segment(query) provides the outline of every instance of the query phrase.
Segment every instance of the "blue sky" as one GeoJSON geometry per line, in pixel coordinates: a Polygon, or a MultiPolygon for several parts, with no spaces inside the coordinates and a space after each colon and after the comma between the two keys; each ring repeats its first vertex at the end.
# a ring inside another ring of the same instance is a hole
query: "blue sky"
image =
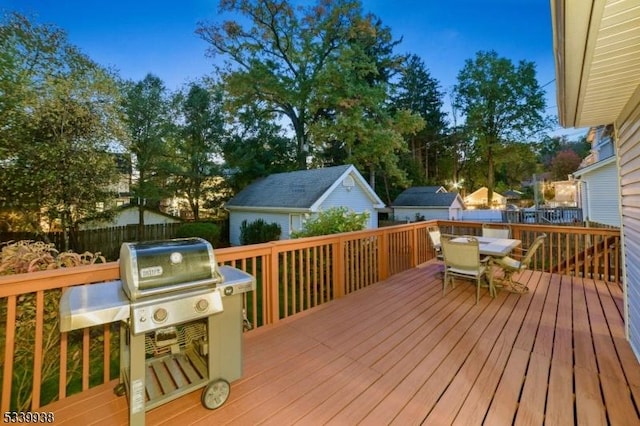
{"type": "MultiPolygon", "coordinates": [[[[228,17],[217,13],[218,0],[128,0],[93,1],[59,0],[0,0],[0,11],[18,10],[41,23],[51,23],[65,30],[71,42],[99,64],[116,69],[123,78],[140,80],[149,72],[158,75],[172,91],[188,81],[212,72],[213,60],[204,55],[208,45],[194,33],[199,21],[218,21],[228,17]]],[[[390,27],[395,37],[404,40],[397,48],[397,53],[414,53],[421,57],[433,77],[437,79],[446,92],[450,89],[466,59],[472,59],[479,50],[495,50],[499,55],[515,61],[526,60],[536,63],[538,80],[547,92],[548,114],[556,115],[555,83],[550,8],[548,0],[362,0],[363,9],[380,17],[385,25],[390,27]]],[[[585,132],[574,129],[557,132],[573,138],[585,132]]]]}

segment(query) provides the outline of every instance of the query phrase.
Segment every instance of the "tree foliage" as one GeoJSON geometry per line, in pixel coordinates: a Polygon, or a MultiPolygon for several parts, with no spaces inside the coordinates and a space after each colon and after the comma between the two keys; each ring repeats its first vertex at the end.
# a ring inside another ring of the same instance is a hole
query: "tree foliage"
{"type": "Polygon", "coordinates": [[[319,0],[313,5],[296,8],[286,1],[264,0],[221,1],[220,11],[235,13],[249,21],[248,29],[235,20],[216,24],[201,24],[196,32],[211,45],[210,55],[223,55],[227,61],[222,76],[230,96],[229,100],[234,109],[249,105],[259,104],[260,108],[287,118],[291,125],[296,141],[295,155],[298,168],[306,168],[308,156],[337,140],[345,144],[347,160],[368,169],[383,168],[399,176],[404,176],[395,163],[396,152],[404,149],[403,133],[412,133],[422,125],[421,121],[404,112],[393,115],[385,108],[388,79],[400,60],[391,53],[395,44],[391,39],[390,32],[375,16],[363,14],[359,1],[345,0],[334,1],[319,0]]]}
{"type": "Polygon", "coordinates": [[[548,121],[544,115],[545,105],[544,92],[540,87],[536,79],[534,62],[520,61],[516,67],[510,59],[499,57],[495,51],[478,52],[473,60],[467,60],[458,75],[458,82],[455,87],[454,105],[465,119],[465,126],[475,145],[475,154],[479,156],[486,166],[486,185],[489,191],[488,196],[490,204],[495,183],[497,153],[503,145],[507,145],[515,141],[525,141],[547,127],[548,121]]]}
{"type": "Polygon", "coordinates": [[[265,177],[271,174],[296,170],[295,142],[285,135],[282,129],[274,120],[273,114],[250,105],[237,111],[229,136],[224,142],[222,148],[227,170],[227,182],[232,189],[237,192],[258,178],[265,177]]]}
{"type": "MultiPolygon", "coordinates": [[[[14,14],[7,17],[0,27],[0,113],[3,121],[0,127],[0,179],[3,183],[0,193],[3,208],[32,212],[35,221],[43,211],[51,221],[59,220],[63,230],[72,229],[78,220],[96,211],[98,203],[106,201],[109,195],[108,188],[115,180],[115,163],[113,157],[107,153],[109,142],[122,135],[118,101],[119,91],[113,75],[93,62],[68,42],[64,31],[51,26],[34,25],[24,16],[14,14]]],[[[31,226],[38,230],[40,220],[31,226]]]]}
{"type": "Polygon", "coordinates": [[[316,236],[327,235],[346,232],[356,231],[365,229],[369,216],[369,212],[359,213],[350,210],[346,207],[334,207],[321,211],[313,217],[305,221],[303,225],[303,230],[292,232],[292,238],[296,238],[316,236]]]}
{"type": "Polygon", "coordinates": [[[551,162],[550,170],[552,174],[553,179],[558,180],[566,180],[568,175],[574,172],[580,167],[581,159],[576,152],[570,149],[566,149],[557,153],[551,162]]]}
{"type": "Polygon", "coordinates": [[[280,225],[276,223],[268,223],[262,219],[258,219],[250,223],[245,220],[242,223],[240,229],[240,241],[241,245],[246,245],[263,243],[280,239],[282,231],[280,225]]]}
{"type": "Polygon", "coordinates": [[[401,70],[401,77],[395,88],[395,92],[392,98],[392,104],[395,109],[412,111],[421,117],[424,121],[425,125],[423,129],[408,137],[409,147],[412,156],[421,166],[422,180],[414,181],[414,185],[443,182],[445,178],[438,166],[447,153],[446,146],[446,138],[447,124],[443,110],[443,93],[437,80],[431,76],[422,59],[416,55],[410,55],[405,61],[401,70]]]}
{"type": "Polygon", "coordinates": [[[137,199],[139,207],[139,236],[144,234],[144,206],[156,203],[166,192],[165,188],[167,173],[166,157],[167,151],[167,140],[173,128],[170,113],[170,103],[166,89],[161,79],[153,74],[147,74],[144,79],[138,82],[127,82],[125,88],[125,96],[123,100],[123,106],[129,141],[127,147],[133,157],[138,176],[132,188],[132,196],[137,199]]]}
{"type": "Polygon", "coordinates": [[[184,90],[175,95],[174,100],[177,111],[176,124],[177,128],[174,134],[172,148],[172,160],[170,164],[171,179],[175,193],[186,198],[195,220],[199,220],[200,201],[215,191],[217,186],[215,177],[220,175],[220,167],[216,160],[220,156],[226,135],[224,124],[224,116],[222,108],[222,92],[217,88],[209,89],[200,84],[192,83],[184,90]]]}

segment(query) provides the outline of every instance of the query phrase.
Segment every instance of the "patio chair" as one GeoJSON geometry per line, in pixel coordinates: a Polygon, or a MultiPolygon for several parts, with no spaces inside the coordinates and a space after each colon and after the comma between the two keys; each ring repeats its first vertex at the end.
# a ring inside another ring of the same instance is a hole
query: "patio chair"
{"type": "Polygon", "coordinates": [[[478,238],[465,236],[463,241],[453,241],[453,239],[458,239],[459,236],[442,235],[441,238],[441,244],[445,265],[443,285],[443,296],[446,292],[446,288],[450,282],[453,289],[455,278],[462,278],[476,281],[476,305],[480,297],[480,288],[482,279],[485,278],[488,282],[490,295],[495,298],[495,290],[493,286],[493,279],[489,267],[485,261],[481,260],[478,238]]]}
{"type": "MultiPolygon", "coordinates": [[[[442,261],[444,260],[441,247],[441,234],[440,230],[438,226],[429,226],[427,229],[428,234],[435,252],[436,258],[437,260],[442,261]]],[[[444,275],[444,269],[442,268],[437,274],[441,279],[444,275]]]]}
{"type": "Polygon", "coordinates": [[[511,229],[510,225],[506,224],[497,224],[483,223],[482,228],[482,237],[503,238],[507,239],[511,237],[511,229]]]}
{"type": "Polygon", "coordinates": [[[524,253],[524,256],[519,260],[507,256],[500,258],[494,258],[491,260],[491,264],[502,268],[504,272],[503,282],[508,286],[510,291],[518,293],[524,293],[528,292],[528,286],[513,280],[513,275],[523,271],[528,268],[532,260],[533,256],[546,239],[547,235],[543,233],[537,237],[534,241],[524,253]]]}

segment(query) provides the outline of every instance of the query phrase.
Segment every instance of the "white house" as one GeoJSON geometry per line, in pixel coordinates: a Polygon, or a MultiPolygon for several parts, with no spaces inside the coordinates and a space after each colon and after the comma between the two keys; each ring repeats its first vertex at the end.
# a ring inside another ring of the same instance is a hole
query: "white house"
{"type": "Polygon", "coordinates": [[[345,206],[357,213],[367,212],[369,216],[368,228],[378,228],[377,211],[385,205],[352,164],[332,167],[274,174],[252,183],[227,202],[224,207],[229,211],[229,238],[232,245],[240,245],[240,229],[243,221],[250,223],[262,218],[266,223],[278,223],[282,230],[281,239],[289,239],[292,232],[301,229],[305,220],[323,210],[334,207],[345,206]]]}
{"type": "Polygon", "coordinates": [[[640,73],[638,67],[640,63],[640,8],[637,1],[597,0],[588,2],[580,1],[550,0],[553,29],[554,55],[556,62],[557,101],[559,121],[562,126],[581,128],[612,124],[618,187],[620,194],[619,206],[622,242],[625,334],[636,356],[640,361],[640,196],[640,136],[640,73]]]}
{"type": "Polygon", "coordinates": [[[613,126],[599,126],[591,128],[588,134],[592,144],[592,150],[581,166],[573,175],[578,184],[578,205],[582,210],[585,221],[594,222],[598,224],[620,227],[620,196],[615,149],[612,136],[613,126]]]}
{"type": "Polygon", "coordinates": [[[411,187],[402,192],[392,203],[393,212],[395,220],[405,220],[409,221],[438,219],[445,220],[460,220],[462,212],[465,208],[463,200],[458,193],[452,192],[447,192],[443,187],[433,186],[427,186],[425,187],[411,187]]]}
{"type": "Polygon", "coordinates": [[[504,196],[494,191],[492,195],[492,204],[490,207],[488,204],[488,187],[482,187],[477,190],[464,198],[464,202],[467,208],[482,208],[505,209],[507,202],[507,198],[504,196]]]}
{"type": "MultiPolygon", "coordinates": [[[[138,206],[128,205],[122,207],[116,208],[113,217],[109,219],[99,219],[101,218],[87,220],[80,224],[80,230],[93,229],[98,229],[131,225],[137,225],[139,222],[139,215],[138,206]]],[[[181,222],[181,219],[152,209],[144,208],[144,225],[177,223],[181,222]]]]}

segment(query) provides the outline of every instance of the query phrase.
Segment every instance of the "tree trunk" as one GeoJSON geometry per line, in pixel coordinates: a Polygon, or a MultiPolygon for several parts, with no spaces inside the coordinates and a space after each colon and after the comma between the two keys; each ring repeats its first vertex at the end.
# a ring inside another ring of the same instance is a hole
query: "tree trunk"
{"type": "Polygon", "coordinates": [[[487,187],[488,191],[487,192],[487,200],[489,208],[492,207],[494,183],[495,178],[494,173],[494,163],[492,147],[490,143],[487,150],[487,163],[488,168],[487,187]]]}
{"type": "Polygon", "coordinates": [[[307,163],[306,159],[307,155],[307,144],[306,137],[304,129],[304,117],[297,116],[292,112],[289,116],[295,131],[296,138],[297,144],[297,163],[300,170],[305,170],[307,167],[307,163]]]}
{"type": "Polygon", "coordinates": [[[370,168],[370,174],[369,183],[372,189],[375,191],[375,166],[371,165],[370,168]]]}

